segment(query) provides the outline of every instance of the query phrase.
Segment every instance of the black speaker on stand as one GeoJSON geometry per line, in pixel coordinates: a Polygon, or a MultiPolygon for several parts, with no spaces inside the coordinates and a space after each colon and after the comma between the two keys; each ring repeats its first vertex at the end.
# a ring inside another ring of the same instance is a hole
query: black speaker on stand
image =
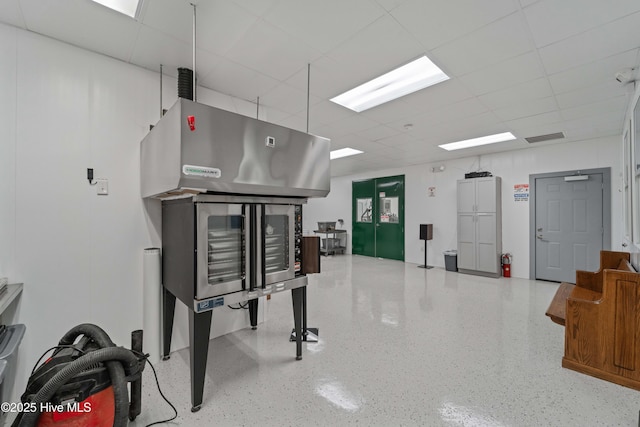
{"type": "Polygon", "coordinates": [[[434,267],[427,265],[427,241],[433,239],[433,224],[420,224],[420,239],[425,241],[425,245],[424,256],[425,260],[424,261],[424,265],[420,265],[417,267],[421,268],[430,269],[434,267]]]}

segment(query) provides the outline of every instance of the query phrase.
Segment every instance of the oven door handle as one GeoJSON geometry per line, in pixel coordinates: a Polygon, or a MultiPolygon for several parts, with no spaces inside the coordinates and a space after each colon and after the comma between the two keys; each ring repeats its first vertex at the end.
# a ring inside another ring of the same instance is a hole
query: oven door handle
{"type": "Polygon", "coordinates": [[[260,256],[259,254],[260,264],[259,268],[261,280],[260,287],[265,288],[267,282],[266,277],[266,238],[265,234],[266,226],[266,217],[265,204],[261,204],[258,206],[259,214],[259,227],[258,234],[260,243],[259,248],[260,256]]]}
{"type": "Polygon", "coordinates": [[[248,209],[248,205],[242,205],[242,209],[241,213],[242,217],[242,224],[243,242],[240,255],[241,256],[242,280],[242,289],[247,291],[251,286],[251,274],[248,259],[250,248],[250,213],[248,209]]]}

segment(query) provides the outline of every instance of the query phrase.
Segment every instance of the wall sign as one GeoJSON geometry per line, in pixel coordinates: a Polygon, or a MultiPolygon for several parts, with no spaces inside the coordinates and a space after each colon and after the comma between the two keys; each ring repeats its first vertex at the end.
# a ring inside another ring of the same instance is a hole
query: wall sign
{"type": "Polygon", "coordinates": [[[514,201],[517,202],[528,202],[529,200],[529,184],[515,184],[514,187],[514,201]]]}

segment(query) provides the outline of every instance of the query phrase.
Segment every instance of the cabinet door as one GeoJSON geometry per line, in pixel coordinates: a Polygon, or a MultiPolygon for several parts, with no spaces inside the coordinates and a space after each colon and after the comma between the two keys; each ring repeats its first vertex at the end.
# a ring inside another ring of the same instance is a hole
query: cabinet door
{"type": "Polygon", "coordinates": [[[498,257],[496,243],[496,214],[492,213],[478,213],[476,219],[476,234],[477,270],[490,273],[498,273],[498,257]]]}
{"type": "Polygon", "coordinates": [[[474,208],[476,204],[476,197],[475,180],[458,180],[457,197],[457,212],[473,212],[476,210],[474,208]]]}
{"type": "Polygon", "coordinates": [[[458,215],[458,251],[457,258],[458,268],[462,269],[475,270],[476,268],[476,238],[475,215],[471,213],[466,214],[462,213],[458,215]]]}
{"type": "Polygon", "coordinates": [[[476,183],[476,205],[477,207],[476,212],[496,212],[496,179],[492,177],[490,178],[481,178],[475,179],[476,183]]]}

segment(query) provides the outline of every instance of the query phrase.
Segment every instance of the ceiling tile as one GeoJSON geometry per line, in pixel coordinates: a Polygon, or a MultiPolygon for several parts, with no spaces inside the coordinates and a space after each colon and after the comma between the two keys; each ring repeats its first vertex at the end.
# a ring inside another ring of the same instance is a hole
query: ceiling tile
{"type": "Polygon", "coordinates": [[[418,137],[422,137],[430,132],[431,127],[440,125],[453,123],[457,126],[472,116],[481,114],[488,111],[487,107],[480,103],[477,98],[471,98],[458,103],[435,110],[420,114],[407,117],[389,124],[389,126],[400,131],[404,131],[404,125],[411,122],[413,125],[411,132],[418,137]]]}
{"type": "MultiPolygon", "coordinates": [[[[326,125],[320,122],[315,121],[311,120],[309,126],[309,133],[315,135],[323,137],[328,139],[331,140],[331,136],[330,134],[326,132],[327,129],[326,125]]],[[[306,117],[305,119],[305,126],[306,124],[306,117]]]]}
{"type": "Polygon", "coordinates": [[[617,136],[620,134],[619,130],[615,127],[611,128],[587,129],[585,128],[577,129],[574,131],[569,131],[568,134],[571,139],[575,141],[583,141],[591,139],[608,137],[611,136],[617,136]]]}
{"type": "Polygon", "coordinates": [[[399,134],[400,132],[384,125],[379,125],[374,127],[355,132],[359,136],[363,137],[372,141],[379,141],[385,138],[391,137],[399,134]]]}
{"type": "Polygon", "coordinates": [[[205,86],[223,93],[231,94],[242,99],[255,101],[258,96],[263,96],[278,85],[279,81],[256,71],[230,61],[225,58],[217,57],[213,70],[200,79],[200,83],[205,86]]]}
{"type": "Polygon", "coordinates": [[[579,122],[576,122],[576,126],[566,132],[568,142],[569,141],[586,141],[590,139],[599,138],[609,136],[620,135],[619,126],[618,128],[619,123],[612,121],[604,122],[606,121],[595,123],[588,120],[583,120],[579,122]]]}
{"type": "Polygon", "coordinates": [[[233,2],[237,4],[246,10],[259,17],[263,16],[276,6],[284,0],[262,0],[258,1],[252,0],[233,0],[233,2]]]}
{"type": "Polygon", "coordinates": [[[377,142],[371,141],[365,138],[361,137],[357,135],[350,134],[338,137],[331,140],[331,149],[333,150],[341,148],[349,147],[363,151],[366,153],[370,153],[389,148],[384,145],[377,142]]]}
{"type": "MultiPolygon", "coordinates": [[[[306,132],[306,117],[299,115],[291,115],[284,118],[279,118],[272,122],[273,123],[292,129],[294,129],[302,132],[306,132]]],[[[323,136],[324,137],[329,137],[324,134],[320,134],[313,132],[314,134],[323,136]]]]}
{"type": "MultiPolygon", "coordinates": [[[[198,98],[198,102],[218,108],[229,111],[235,111],[235,107],[234,98],[228,95],[223,94],[206,88],[202,89],[202,87],[198,92],[197,96],[198,98]]],[[[177,88],[174,88],[175,95],[177,98],[177,88]]]]}
{"type": "Polygon", "coordinates": [[[387,11],[390,11],[394,9],[403,4],[406,0],[376,0],[377,3],[381,6],[387,11]]]}
{"type": "Polygon", "coordinates": [[[477,95],[481,95],[498,90],[504,89],[518,84],[540,78],[545,76],[542,66],[536,54],[531,52],[485,68],[467,75],[460,77],[461,82],[477,95]]]}
{"type": "Polygon", "coordinates": [[[377,141],[377,142],[386,146],[401,149],[404,147],[411,146],[417,143],[418,139],[412,135],[407,133],[401,133],[389,137],[383,138],[377,141]]]}
{"type": "Polygon", "coordinates": [[[318,121],[323,123],[330,124],[334,122],[351,116],[357,114],[352,111],[327,100],[325,100],[310,106],[310,122],[318,121]]]}
{"type": "MultiPolygon", "coordinates": [[[[291,113],[292,114],[301,114],[306,117],[307,96],[306,92],[301,91],[297,89],[282,83],[277,86],[263,96],[261,96],[260,103],[266,106],[276,108],[282,111],[291,113]]],[[[321,100],[312,96],[310,100],[311,103],[317,103],[321,100]]]]}
{"type": "Polygon", "coordinates": [[[474,97],[473,93],[462,84],[459,80],[454,78],[403,97],[402,100],[411,110],[406,113],[410,114],[414,114],[431,111],[437,109],[443,108],[445,106],[454,104],[474,97]]]}
{"type": "Polygon", "coordinates": [[[547,72],[552,74],[585,64],[636,48],[640,45],[640,33],[638,29],[640,22],[640,12],[639,12],[610,23],[579,34],[539,49],[540,56],[547,72]]]}
{"type": "Polygon", "coordinates": [[[453,1],[441,0],[430,1],[418,0],[408,0],[391,12],[394,18],[420,41],[424,47],[430,50],[463,36],[516,11],[516,3],[512,0],[496,0],[489,2],[480,2],[472,0],[453,1]]]}
{"type": "Polygon", "coordinates": [[[230,48],[226,56],[230,60],[267,75],[278,80],[283,81],[295,74],[302,68],[306,69],[307,64],[320,56],[319,52],[305,45],[296,38],[291,36],[278,28],[264,21],[259,21],[250,28],[239,41],[230,48]]]}
{"type": "Polygon", "coordinates": [[[537,47],[542,47],[575,35],[636,12],[640,10],[640,1],[614,1],[554,0],[544,0],[528,7],[523,11],[534,38],[537,47]],[[579,10],[579,20],[575,17],[579,10]]]}
{"type": "Polygon", "coordinates": [[[528,102],[517,105],[513,105],[509,107],[496,110],[493,112],[502,120],[507,121],[530,116],[556,111],[558,108],[556,101],[554,97],[547,97],[545,98],[530,100],[528,102]]]}
{"type": "Polygon", "coordinates": [[[549,80],[554,91],[554,93],[558,94],[584,88],[588,88],[595,85],[600,85],[606,82],[615,82],[614,74],[618,71],[630,68],[637,64],[637,59],[638,49],[633,49],[628,51],[560,72],[549,76],[549,80]]]}
{"type": "Polygon", "coordinates": [[[623,126],[624,116],[616,111],[609,113],[603,114],[599,112],[595,115],[587,115],[588,111],[577,111],[572,113],[576,115],[580,115],[583,117],[567,120],[565,120],[564,125],[567,133],[575,134],[577,132],[581,132],[583,135],[583,131],[592,132],[603,129],[608,130],[614,128],[618,128],[618,134],[621,134],[621,130],[623,126]]]}
{"type": "Polygon", "coordinates": [[[382,124],[392,123],[398,121],[403,121],[403,124],[406,123],[405,119],[416,114],[416,110],[414,106],[410,105],[403,100],[407,97],[403,97],[387,103],[386,103],[360,113],[359,114],[370,119],[382,124]]]}
{"type": "Polygon", "coordinates": [[[308,86],[311,94],[324,98],[331,98],[351,88],[350,82],[345,82],[343,76],[343,67],[336,61],[326,56],[324,56],[301,68],[292,76],[285,81],[289,85],[297,88],[306,91],[308,86]]]}
{"type": "MultiPolygon", "coordinates": [[[[520,136],[523,137],[533,136],[538,133],[537,127],[549,125],[554,125],[554,129],[557,129],[562,126],[561,123],[563,119],[561,114],[558,110],[546,113],[538,114],[533,116],[529,116],[513,120],[506,121],[505,124],[520,136]]],[[[562,131],[560,129],[553,132],[562,131]]],[[[542,132],[545,133],[554,133],[552,132],[542,132]]]]}
{"type": "MultiPolygon", "coordinates": [[[[259,19],[234,3],[227,0],[221,0],[209,1],[211,0],[199,3],[197,11],[197,45],[212,53],[222,55],[226,54],[244,35],[259,19]]],[[[193,40],[191,35],[189,41],[193,40]]]]}
{"type": "Polygon", "coordinates": [[[360,115],[354,115],[343,119],[341,119],[332,123],[328,126],[336,133],[334,134],[343,135],[353,133],[371,128],[378,126],[378,123],[364,117],[360,115]]]}
{"type": "MultiPolygon", "coordinates": [[[[177,68],[182,67],[193,68],[192,59],[193,61],[192,49],[188,44],[149,27],[142,26],[139,33],[135,48],[131,56],[131,62],[148,69],[155,71],[159,69],[160,64],[163,64],[163,72],[168,75],[175,77],[177,76],[177,68]]],[[[198,78],[207,74],[218,61],[216,57],[210,53],[198,50],[197,55],[196,74],[198,78]]]]}
{"type": "Polygon", "coordinates": [[[291,116],[291,114],[281,111],[275,108],[270,108],[262,106],[261,105],[260,110],[259,119],[268,122],[273,123],[277,123],[283,120],[287,117],[291,116]]]}
{"type": "Polygon", "coordinates": [[[533,44],[521,14],[514,13],[461,38],[446,44],[432,51],[436,62],[442,65],[445,72],[451,71],[457,77],[492,65],[523,54],[529,52],[533,49],[533,44]]]}
{"type": "Polygon", "coordinates": [[[391,17],[386,15],[359,32],[353,37],[326,54],[335,61],[339,67],[340,73],[338,77],[345,90],[350,89],[409,62],[424,54],[424,48],[391,17]]]}
{"type": "Polygon", "coordinates": [[[593,87],[579,89],[577,90],[556,95],[556,99],[560,108],[563,109],[580,106],[613,98],[624,97],[628,100],[627,94],[632,90],[632,85],[624,86],[611,79],[611,81],[606,83],[592,86],[593,87]]]}
{"type": "Polygon", "coordinates": [[[362,161],[376,165],[379,165],[384,163],[387,159],[386,157],[380,154],[365,152],[365,153],[358,155],[357,161],[362,161]]]}
{"type": "Polygon", "coordinates": [[[20,8],[18,0],[5,0],[0,3],[0,21],[8,24],[14,26],[21,28],[25,28],[25,24],[20,8]]]}
{"type": "Polygon", "coordinates": [[[583,105],[579,105],[572,108],[562,108],[561,113],[564,119],[569,121],[580,118],[585,117],[599,116],[604,111],[608,113],[605,115],[617,115],[622,121],[630,99],[625,95],[611,98],[601,101],[583,105]]]}
{"type": "Polygon", "coordinates": [[[513,86],[506,89],[495,91],[479,96],[479,100],[490,109],[495,110],[518,104],[533,99],[549,97],[553,95],[549,82],[546,78],[541,78],[513,86]]]}
{"type": "Polygon", "coordinates": [[[22,0],[20,4],[27,28],[31,31],[45,35],[80,47],[107,55],[124,61],[128,61],[141,25],[133,19],[91,1],[60,0],[53,2],[44,2],[40,0],[22,0]]]}
{"type": "Polygon", "coordinates": [[[430,133],[424,139],[432,145],[436,145],[489,135],[505,132],[505,127],[491,111],[481,114],[459,120],[455,126],[448,124],[441,124],[430,129],[430,133]]]}
{"type": "Polygon", "coordinates": [[[262,18],[280,28],[292,36],[297,38],[306,44],[324,53],[330,50],[346,40],[385,14],[385,10],[376,3],[369,0],[325,0],[320,2],[306,1],[298,1],[280,2],[262,18]],[[313,17],[313,19],[300,19],[301,16],[313,17]]]}
{"type": "Polygon", "coordinates": [[[391,160],[397,160],[402,158],[403,156],[403,150],[399,147],[397,147],[393,146],[395,147],[391,147],[384,149],[375,151],[377,152],[375,153],[381,156],[382,156],[392,164],[391,160]]]}
{"type": "MultiPolygon", "coordinates": [[[[151,2],[146,2],[141,22],[145,25],[184,42],[188,43],[192,43],[193,35],[193,7],[187,2],[171,0],[154,0],[151,2]]],[[[201,6],[197,6],[197,15],[201,18],[200,10],[201,6]]]]}

